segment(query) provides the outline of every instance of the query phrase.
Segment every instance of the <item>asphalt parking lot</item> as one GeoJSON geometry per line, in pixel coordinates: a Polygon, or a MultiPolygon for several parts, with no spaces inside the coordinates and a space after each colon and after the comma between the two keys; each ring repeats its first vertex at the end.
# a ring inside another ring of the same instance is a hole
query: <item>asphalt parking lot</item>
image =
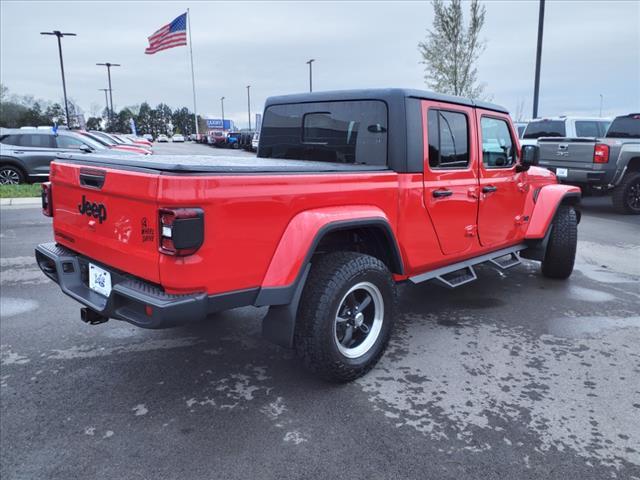
{"type": "MultiPolygon", "coordinates": [[[[266,310],[249,307],[219,314],[198,325],[163,331],[142,330],[116,320],[94,327],[79,321],[79,306],[42,275],[32,258],[35,244],[52,240],[51,223],[36,207],[3,207],[0,211],[1,319],[0,323],[1,477],[5,479],[125,478],[130,479],[180,478],[197,479],[295,478],[538,479],[640,479],[640,218],[613,214],[608,198],[585,198],[575,273],[566,283],[542,278],[538,264],[529,261],[505,274],[480,266],[479,281],[451,292],[433,284],[401,287],[401,314],[389,350],[377,368],[351,385],[329,385],[310,376],[288,350],[272,345],[260,337],[260,319],[266,310]]],[[[189,144],[156,145],[156,153],[250,154],[189,144]]]]}

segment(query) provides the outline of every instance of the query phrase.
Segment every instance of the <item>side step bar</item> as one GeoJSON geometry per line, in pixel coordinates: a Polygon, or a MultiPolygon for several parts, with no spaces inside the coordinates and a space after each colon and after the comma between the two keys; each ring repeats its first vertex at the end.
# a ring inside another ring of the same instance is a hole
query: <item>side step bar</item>
{"type": "Polygon", "coordinates": [[[473,266],[489,262],[493,266],[501,270],[505,270],[520,264],[519,252],[527,248],[527,244],[521,244],[510,247],[486,254],[424,273],[408,278],[412,283],[416,284],[435,279],[439,281],[449,288],[455,288],[471,282],[478,279],[473,266]]]}

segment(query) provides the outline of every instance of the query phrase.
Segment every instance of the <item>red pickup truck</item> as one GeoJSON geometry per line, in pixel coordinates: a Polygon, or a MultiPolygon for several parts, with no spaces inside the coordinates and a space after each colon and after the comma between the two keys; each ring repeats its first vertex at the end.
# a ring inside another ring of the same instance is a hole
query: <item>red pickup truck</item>
{"type": "Polygon", "coordinates": [[[544,276],[566,279],[572,272],[576,250],[580,189],[558,184],[553,172],[537,167],[537,146],[519,147],[517,134],[506,110],[496,105],[422,91],[395,89],[313,93],[275,97],[267,100],[257,157],[153,156],[142,158],[69,155],[51,163],[50,184],[43,185],[43,212],[52,217],[55,243],[38,245],[35,256],[42,271],[82,305],[81,318],[92,325],[114,318],[146,328],[161,328],[202,320],[210,313],[241,306],[270,306],[262,324],[265,337],[294,349],[312,371],[332,381],[348,381],[366,373],[382,355],[390,336],[396,308],[396,283],[435,280],[452,289],[476,279],[474,265],[488,262],[499,270],[516,266],[522,257],[541,261],[544,276]]]}

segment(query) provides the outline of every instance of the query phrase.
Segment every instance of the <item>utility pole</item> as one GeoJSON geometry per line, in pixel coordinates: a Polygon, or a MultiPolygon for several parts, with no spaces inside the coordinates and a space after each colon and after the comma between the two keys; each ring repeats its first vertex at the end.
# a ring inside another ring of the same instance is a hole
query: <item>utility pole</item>
{"type": "Polygon", "coordinates": [[[251,112],[250,93],[250,85],[246,85],[247,91],[248,110],[249,130],[250,132],[251,130],[251,112]]]}
{"type": "Polygon", "coordinates": [[[225,98],[224,96],[219,100],[221,101],[222,119],[222,129],[224,133],[225,127],[224,108],[224,102],[225,98]]]}
{"type": "Polygon", "coordinates": [[[112,88],[110,71],[111,67],[118,67],[122,65],[108,62],[104,63],[96,63],[96,65],[101,66],[107,66],[108,79],[109,93],[110,101],[110,105],[109,124],[111,125],[113,121],[113,116],[114,112],[113,109],[113,105],[112,88]]]}
{"type": "Polygon", "coordinates": [[[65,110],[67,126],[69,128],[71,128],[70,118],[69,113],[67,96],[65,76],[64,69],[62,52],[61,43],[61,38],[65,36],[76,36],[76,33],[63,33],[60,31],[56,30],[51,32],[41,32],[41,35],[52,35],[57,37],[60,63],[62,79],[65,110]]]}
{"type": "Polygon", "coordinates": [[[108,88],[104,88],[102,89],[98,89],[99,91],[103,91],[105,95],[105,101],[107,113],[108,116],[109,114],[109,103],[107,95],[107,93],[109,90],[108,88]]]}
{"type": "Polygon", "coordinates": [[[306,62],[309,66],[309,91],[311,92],[313,91],[312,86],[312,64],[315,60],[316,59],[311,59],[306,62]]]}
{"type": "Polygon", "coordinates": [[[538,30],[537,47],[536,58],[535,81],[534,89],[533,112],[533,119],[538,118],[538,112],[539,92],[540,80],[541,58],[543,38],[544,11],[545,5],[545,0],[539,0],[539,17],[538,30]]]}

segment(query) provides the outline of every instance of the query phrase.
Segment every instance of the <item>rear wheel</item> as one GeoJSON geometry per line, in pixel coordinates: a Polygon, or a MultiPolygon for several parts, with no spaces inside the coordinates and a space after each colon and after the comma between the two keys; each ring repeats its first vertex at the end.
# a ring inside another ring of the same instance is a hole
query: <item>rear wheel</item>
{"type": "Polygon", "coordinates": [[[612,201],[614,208],[618,213],[640,215],[640,172],[628,172],[623,178],[621,183],[613,190],[612,201]]]}
{"type": "Polygon", "coordinates": [[[25,176],[20,168],[12,165],[2,165],[0,168],[0,185],[16,185],[21,183],[25,183],[25,176]]]}
{"type": "Polygon", "coordinates": [[[574,208],[569,205],[560,205],[556,213],[551,227],[552,229],[542,265],[542,272],[544,276],[557,279],[565,279],[569,277],[573,270],[575,259],[577,243],[577,216],[574,208]]]}
{"type": "Polygon", "coordinates": [[[387,267],[377,258],[352,252],[338,252],[325,255],[315,261],[304,289],[296,321],[295,348],[306,367],[323,378],[335,382],[345,382],[360,377],[373,367],[382,355],[388,343],[394,319],[396,298],[395,283],[387,267]]]}

